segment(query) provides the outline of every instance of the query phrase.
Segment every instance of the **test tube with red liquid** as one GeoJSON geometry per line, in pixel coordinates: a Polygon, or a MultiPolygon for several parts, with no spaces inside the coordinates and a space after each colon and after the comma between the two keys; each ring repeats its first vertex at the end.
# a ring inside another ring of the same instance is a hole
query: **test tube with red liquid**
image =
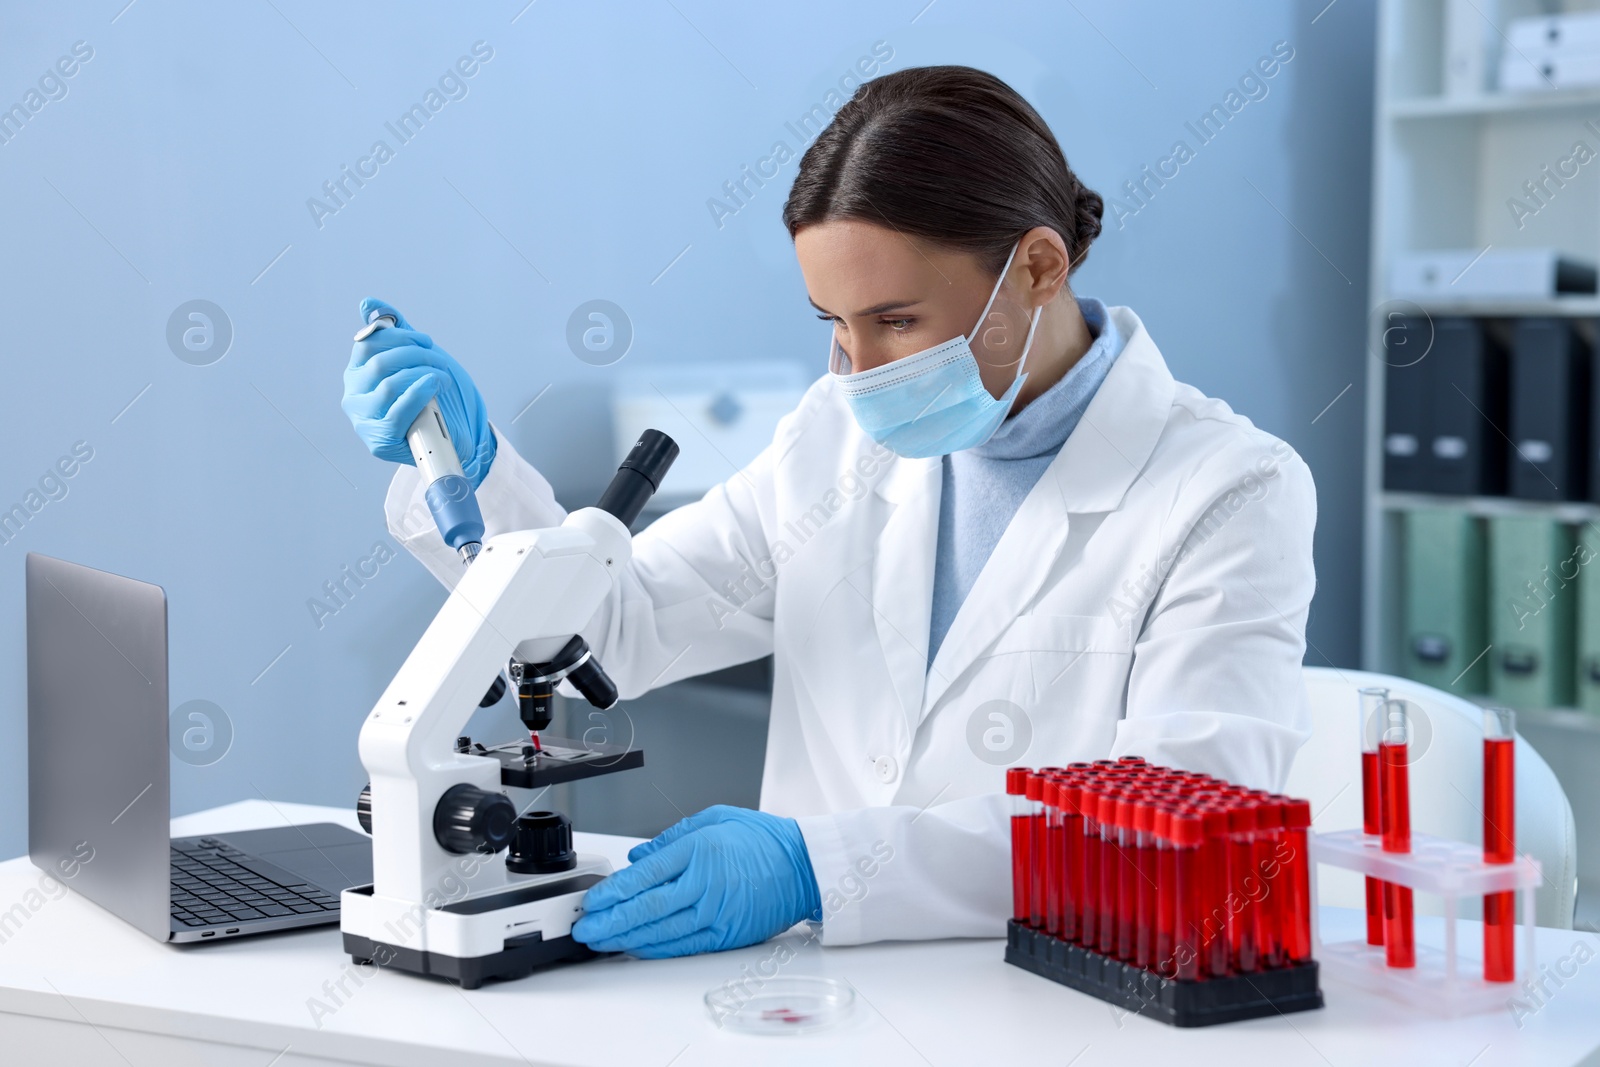
{"type": "Polygon", "coordinates": [[[1228,864],[1230,873],[1227,887],[1230,894],[1236,896],[1242,907],[1236,912],[1229,906],[1230,919],[1228,923],[1230,963],[1237,972],[1252,972],[1260,969],[1259,946],[1257,939],[1257,916],[1261,903],[1250,896],[1250,886],[1255,884],[1252,873],[1257,821],[1257,804],[1251,797],[1235,798],[1229,812],[1228,864]]]}
{"type": "Polygon", "coordinates": [[[1028,924],[1031,915],[1030,890],[1032,874],[1030,866],[1031,854],[1031,806],[1026,797],[1026,783],[1030,773],[1026,768],[1014,767],[1008,769],[1006,775],[1006,792],[1012,799],[1011,830],[1013,902],[1013,918],[1017,923],[1028,924]]]}
{"type": "Polygon", "coordinates": [[[1119,802],[1117,789],[1102,795],[1100,805],[1101,866],[1100,871],[1100,909],[1097,930],[1097,950],[1103,955],[1114,956],[1117,948],[1117,931],[1119,881],[1123,864],[1118,838],[1118,812],[1119,802]]]}
{"type": "MultiPolygon", "coordinates": [[[[1483,772],[1483,849],[1485,863],[1508,864],[1515,860],[1515,712],[1504,708],[1487,708],[1483,713],[1484,735],[1483,772]]],[[[1484,952],[1484,979],[1491,982],[1510,982],[1514,980],[1515,962],[1516,893],[1509,891],[1485,895],[1483,908],[1484,952]]]]}
{"type": "Polygon", "coordinates": [[[1063,856],[1061,914],[1061,928],[1056,935],[1070,941],[1079,939],[1082,904],[1081,892],[1083,857],[1083,836],[1081,806],[1081,778],[1070,775],[1058,782],[1058,794],[1060,803],[1063,856]]]}
{"type": "Polygon", "coordinates": [[[1311,959],[1312,947],[1310,900],[1310,874],[1308,848],[1308,831],[1311,824],[1311,806],[1308,800],[1288,800],[1284,809],[1284,839],[1287,855],[1283,856],[1284,872],[1282,878],[1285,906],[1283,917],[1283,933],[1285,954],[1290,965],[1305,963],[1311,959]]]}
{"type": "Polygon", "coordinates": [[[1176,976],[1178,980],[1194,980],[1200,977],[1201,915],[1205,893],[1201,882],[1200,846],[1204,836],[1202,819],[1192,812],[1179,811],[1169,815],[1170,836],[1169,843],[1174,854],[1175,886],[1175,912],[1174,919],[1175,941],[1174,957],[1176,976]]]}
{"type": "MultiPolygon", "coordinates": [[[[1383,852],[1410,853],[1409,766],[1410,720],[1405,700],[1386,700],[1383,706],[1383,730],[1379,744],[1379,761],[1381,812],[1381,840],[1383,852]]],[[[1385,882],[1383,886],[1384,914],[1384,945],[1387,965],[1392,968],[1410,968],[1415,966],[1413,894],[1412,888],[1385,882]]]]}
{"type": "Polygon", "coordinates": [[[1042,802],[1044,779],[1038,772],[1030,772],[1026,780],[1025,793],[1028,803],[1028,902],[1029,906],[1028,925],[1034,929],[1042,929],[1044,924],[1044,890],[1046,833],[1044,811],[1042,802]]]}
{"type": "Polygon", "coordinates": [[[1260,882],[1261,899],[1256,902],[1256,940],[1261,967],[1270,968],[1283,967],[1285,960],[1282,919],[1285,908],[1283,885],[1283,869],[1277,858],[1278,848],[1282,840],[1284,798],[1267,795],[1259,798],[1257,810],[1257,830],[1253,846],[1253,877],[1260,882]]]}
{"type": "MultiPolygon", "coordinates": [[[[1381,808],[1378,748],[1384,703],[1388,700],[1389,689],[1382,687],[1369,687],[1358,690],[1358,725],[1361,757],[1363,833],[1376,837],[1381,831],[1381,808]]],[[[1367,927],[1367,944],[1381,946],[1384,942],[1384,905],[1383,882],[1368,875],[1365,880],[1367,927]]]]}
{"type": "Polygon", "coordinates": [[[1045,846],[1043,853],[1045,874],[1043,884],[1045,898],[1043,908],[1044,930],[1058,937],[1063,926],[1061,913],[1063,896],[1062,887],[1065,851],[1062,836],[1063,825],[1060,807],[1060,780],[1053,775],[1046,777],[1040,791],[1045,813],[1045,846]]]}
{"type": "Polygon", "coordinates": [[[1155,814],[1154,835],[1156,842],[1158,868],[1154,956],[1156,969],[1162,977],[1176,978],[1175,941],[1175,924],[1177,877],[1176,852],[1171,842],[1171,821],[1176,806],[1170,803],[1163,803],[1155,814]]]}
{"type": "Polygon", "coordinates": [[[1227,900],[1229,893],[1229,811],[1221,801],[1206,803],[1200,809],[1203,831],[1200,860],[1204,885],[1200,918],[1202,966],[1206,975],[1212,977],[1224,977],[1232,974],[1229,928],[1231,924],[1227,900]]]}
{"type": "Polygon", "coordinates": [[[1082,862],[1080,885],[1080,943],[1088,948],[1096,948],[1098,939],[1100,864],[1102,854],[1099,826],[1099,807],[1101,799],[1102,782],[1091,778],[1080,788],[1080,805],[1082,812],[1082,862]]]}

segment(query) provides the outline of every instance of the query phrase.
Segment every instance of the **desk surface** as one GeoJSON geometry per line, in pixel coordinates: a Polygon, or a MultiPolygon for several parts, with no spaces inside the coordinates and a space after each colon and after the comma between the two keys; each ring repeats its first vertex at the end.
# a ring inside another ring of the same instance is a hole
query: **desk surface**
{"type": "MultiPolygon", "coordinates": [[[[354,983],[335,927],[183,947],[155,942],[73,893],[54,899],[39,892],[42,874],[24,857],[0,864],[0,911],[14,918],[0,933],[0,1040],[7,1059],[50,1042],[51,1056],[21,1062],[173,1064],[172,1042],[204,1043],[206,1052],[180,1062],[265,1064],[640,1065],[647,1067],[805,1063],[1125,1065],[1140,1063],[1469,1065],[1600,1063],[1600,938],[1578,931],[1539,930],[1539,959],[1575,970],[1520,1027],[1509,1009],[1451,1021],[1418,1014],[1324,975],[1326,1009],[1199,1030],[1177,1030],[1120,1011],[1003,963],[1000,941],[902,943],[825,949],[796,930],[785,935],[783,974],[844,977],[858,990],[857,1012],[839,1029],[805,1036],[757,1037],[719,1030],[702,1007],[704,992],[749,972],[771,974],[777,944],[664,962],[609,957],[467,992],[442,982],[385,971],[354,983]]],[[[173,820],[178,835],[314,821],[354,822],[353,813],[331,808],[248,801],[173,820]]],[[[1325,937],[1358,936],[1361,915],[1331,907],[1320,914],[1325,937]]],[[[578,848],[623,861],[629,839],[579,834],[578,848]]],[[[1419,920],[1419,941],[1441,937],[1438,921],[1419,920]]]]}

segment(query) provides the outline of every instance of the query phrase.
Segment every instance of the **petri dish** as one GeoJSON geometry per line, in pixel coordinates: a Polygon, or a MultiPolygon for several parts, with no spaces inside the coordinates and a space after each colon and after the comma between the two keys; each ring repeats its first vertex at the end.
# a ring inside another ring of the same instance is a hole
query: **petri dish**
{"type": "Polygon", "coordinates": [[[707,1011],[718,1026],[742,1032],[767,1035],[811,1033],[831,1026],[850,1016],[855,1004],[855,991],[846,983],[834,979],[796,976],[774,978],[759,982],[726,983],[707,992],[704,999],[707,1011]]]}

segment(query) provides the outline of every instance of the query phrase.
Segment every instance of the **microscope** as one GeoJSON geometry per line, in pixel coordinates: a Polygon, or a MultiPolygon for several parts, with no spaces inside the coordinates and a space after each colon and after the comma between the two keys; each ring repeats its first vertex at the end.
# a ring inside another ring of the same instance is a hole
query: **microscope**
{"type": "Polygon", "coordinates": [[[631,557],[631,526],[678,454],[678,445],[660,431],[646,430],[631,450],[596,506],[573,511],[559,527],[501,534],[482,544],[448,599],[371,711],[359,734],[359,754],[371,780],[358,799],[358,817],[373,840],[373,883],[346,889],[341,896],[342,947],[356,962],[450,979],[471,990],[490,979],[516,979],[548,964],[590,958],[595,953],[569,935],[586,891],[612,871],[606,858],[575,853],[569,819],[554,811],[519,813],[502,786],[532,789],[642,766],[643,753],[628,746],[539,738],[551,722],[555,687],[564,680],[602,711],[617,703],[617,689],[578,631],[593,618],[631,557]],[[487,747],[461,735],[473,711],[504,696],[507,671],[529,738],[487,747]]]}

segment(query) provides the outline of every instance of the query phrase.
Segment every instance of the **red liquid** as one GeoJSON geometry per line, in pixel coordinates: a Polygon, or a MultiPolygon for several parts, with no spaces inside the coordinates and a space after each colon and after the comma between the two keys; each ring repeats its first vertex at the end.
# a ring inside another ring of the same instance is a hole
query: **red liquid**
{"type": "Polygon", "coordinates": [[[1046,829],[1043,813],[1036,813],[1028,816],[1029,822],[1029,925],[1035,929],[1042,929],[1044,924],[1045,866],[1046,829]]]}
{"type": "Polygon", "coordinates": [[[1201,866],[1205,884],[1202,897],[1203,912],[1201,916],[1203,962],[1205,974],[1214,977],[1225,977],[1233,973],[1230,957],[1229,927],[1233,921],[1229,909],[1228,841],[1225,835],[1209,836],[1201,847],[1201,866]]]}
{"type": "Polygon", "coordinates": [[[1169,978],[1176,976],[1176,963],[1173,956],[1175,950],[1174,939],[1175,912],[1177,905],[1177,854],[1174,848],[1164,847],[1157,850],[1159,873],[1157,883],[1155,952],[1155,963],[1158,973],[1169,978]]]}
{"type": "MultiPolygon", "coordinates": [[[[1383,743],[1379,745],[1381,783],[1382,819],[1382,848],[1387,852],[1408,853],[1410,849],[1408,745],[1383,743]]],[[[1415,967],[1415,953],[1413,915],[1413,891],[1408,887],[1384,883],[1384,939],[1387,965],[1394,968],[1415,967]]]]}
{"type": "Polygon", "coordinates": [[[1262,966],[1266,968],[1282,967],[1285,961],[1282,932],[1285,909],[1284,874],[1283,866],[1277,859],[1277,844],[1281,839],[1281,829],[1259,832],[1253,847],[1253,876],[1260,879],[1263,896],[1256,906],[1255,934],[1262,966]]]}
{"type": "Polygon", "coordinates": [[[1045,867],[1044,888],[1045,898],[1044,909],[1044,929],[1055,936],[1060,936],[1063,925],[1061,914],[1063,861],[1064,853],[1061,822],[1058,809],[1048,808],[1046,819],[1046,839],[1044,853],[1045,867]]]}
{"type": "Polygon", "coordinates": [[[1307,832],[1303,829],[1285,829],[1284,834],[1289,854],[1282,860],[1283,872],[1280,878],[1284,908],[1281,913],[1285,955],[1290,964],[1304,963],[1311,958],[1312,948],[1309,886],[1310,880],[1307,832]]]}
{"type": "Polygon", "coordinates": [[[1260,969],[1259,950],[1256,931],[1261,904],[1255,897],[1259,897],[1262,890],[1258,874],[1253,869],[1253,843],[1244,835],[1234,835],[1228,844],[1230,875],[1228,889],[1236,898],[1242,909],[1235,914],[1230,911],[1230,921],[1228,927],[1230,961],[1238,972],[1252,972],[1260,969]]]}
{"type": "Polygon", "coordinates": [[[1083,819],[1083,835],[1082,839],[1083,857],[1080,886],[1081,917],[1080,922],[1080,943],[1092,949],[1097,943],[1100,869],[1102,852],[1098,821],[1085,815],[1083,819]]]}
{"type": "Polygon", "coordinates": [[[1028,923],[1030,918],[1029,890],[1031,883],[1031,873],[1029,869],[1029,860],[1031,856],[1031,821],[1028,815],[1013,815],[1011,819],[1013,896],[1013,918],[1020,923],[1028,923]]]}
{"type": "MultiPolygon", "coordinates": [[[[1361,755],[1362,773],[1363,832],[1369,835],[1378,835],[1381,831],[1381,813],[1378,753],[1363,751],[1361,755]]],[[[1384,898],[1381,880],[1369,876],[1365,880],[1367,912],[1367,944],[1381,946],[1384,942],[1384,898]]]]}
{"type": "MultiPolygon", "coordinates": [[[[1514,740],[1505,738],[1484,740],[1483,800],[1484,804],[1484,858],[1486,863],[1507,864],[1515,859],[1514,773],[1514,740]]],[[[1486,894],[1484,901],[1484,979],[1493,982],[1510,982],[1514,980],[1515,961],[1516,896],[1514,892],[1486,894]]]]}
{"type": "Polygon", "coordinates": [[[1136,886],[1136,907],[1137,919],[1135,932],[1134,963],[1142,968],[1152,968],[1157,958],[1155,954],[1159,878],[1160,878],[1158,855],[1153,835],[1141,833],[1137,851],[1138,863],[1138,874],[1136,886]]]}
{"type": "Polygon", "coordinates": [[[1191,846],[1174,848],[1176,875],[1176,913],[1175,917],[1176,943],[1175,954],[1177,979],[1192,980],[1199,978],[1200,927],[1199,922],[1204,894],[1200,879],[1201,865],[1199,859],[1200,848],[1191,846]]]}
{"type": "Polygon", "coordinates": [[[1120,871],[1124,863],[1116,840],[1117,828],[1101,823],[1101,853],[1097,950],[1104,955],[1113,955],[1116,947],[1117,923],[1117,905],[1120,871]]]}
{"type": "Polygon", "coordinates": [[[1062,838],[1063,844],[1062,899],[1061,905],[1062,927],[1058,936],[1075,941],[1080,937],[1083,900],[1082,889],[1084,845],[1083,836],[1083,817],[1078,814],[1063,815],[1062,838]]]}
{"type": "Polygon", "coordinates": [[[1135,934],[1138,912],[1137,896],[1139,875],[1135,831],[1120,826],[1117,831],[1119,857],[1117,887],[1116,957],[1126,963],[1134,958],[1135,934]]]}

